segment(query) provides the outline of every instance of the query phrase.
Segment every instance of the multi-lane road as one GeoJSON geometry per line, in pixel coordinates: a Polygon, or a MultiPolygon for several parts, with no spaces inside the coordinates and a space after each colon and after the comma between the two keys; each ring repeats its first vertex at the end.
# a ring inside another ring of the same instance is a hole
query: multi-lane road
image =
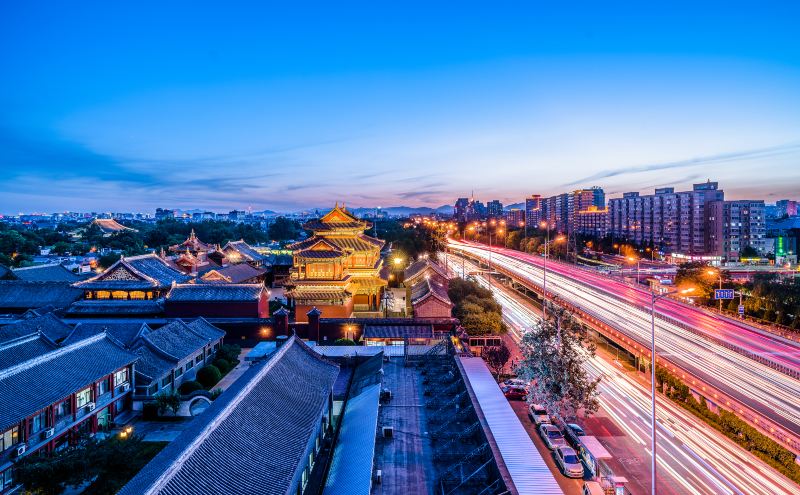
{"type": "MultiPolygon", "coordinates": [[[[769,420],[796,437],[800,437],[800,381],[761,363],[755,361],[716,341],[713,337],[745,347],[753,352],[768,355],[796,369],[800,360],[800,351],[795,344],[731,320],[719,319],[700,310],[671,300],[661,299],[657,311],[675,321],[657,320],[657,352],[672,363],[769,420]],[[702,332],[706,332],[711,338],[702,338],[702,332]]],[[[649,293],[621,282],[578,268],[560,263],[548,262],[547,291],[615,329],[642,343],[650,343],[649,293]]],[[[502,248],[494,247],[491,253],[491,265],[541,288],[542,280],[541,257],[502,248]]],[[[480,244],[451,241],[450,248],[485,261],[489,261],[489,247],[480,244]]]]}
{"type": "MultiPolygon", "coordinates": [[[[670,401],[659,398],[657,411],[659,436],[658,444],[659,492],[667,494],[782,494],[796,493],[798,486],[781,475],[716,431],[670,401]]],[[[600,388],[601,415],[609,418],[624,435],[624,439],[618,437],[608,438],[605,443],[611,452],[629,459],[639,456],[650,457],[650,392],[646,385],[619,366],[600,357],[587,360],[586,367],[591,375],[602,377],[600,388]]],[[[529,302],[509,288],[497,283],[491,285],[482,275],[475,279],[486,287],[490,287],[503,309],[504,317],[509,324],[512,340],[519,342],[524,332],[532,326],[539,316],[529,302]]],[[[461,269],[474,273],[480,270],[470,262],[459,261],[450,265],[457,274],[462,276],[461,269]]],[[[634,482],[642,488],[649,486],[649,473],[646,469],[634,482]]]]}

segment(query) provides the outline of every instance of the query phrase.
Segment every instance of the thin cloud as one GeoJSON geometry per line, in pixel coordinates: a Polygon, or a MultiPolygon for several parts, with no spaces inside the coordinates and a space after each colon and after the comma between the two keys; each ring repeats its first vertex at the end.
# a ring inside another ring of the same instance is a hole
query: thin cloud
{"type": "Polygon", "coordinates": [[[770,147],[732,152],[706,156],[677,161],[642,165],[605,171],[564,184],[567,187],[622,175],[681,168],[710,165],[742,160],[768,158],[800,151],[800,143],[788,143],[770,147]]]}

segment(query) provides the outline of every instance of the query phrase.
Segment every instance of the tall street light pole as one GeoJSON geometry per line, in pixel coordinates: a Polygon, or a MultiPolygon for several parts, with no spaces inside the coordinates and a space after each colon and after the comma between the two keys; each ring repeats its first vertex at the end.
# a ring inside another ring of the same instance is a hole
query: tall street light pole
{"type": "Polygon", "coordinates": [[[548,253],[549,239],[550,225],[546,222],[541,222],[540,226],[545,228],[546,232],[545,253],[543,267],[543,287],[542,292],[543,296],[542,300],[543,302],[542,306],[543,312],[543,321],[546,320],[546,314],[547,310],[546,306],[547,292],[546,284],[547,280],[547,265],[548,253]]]}
{"type": "Polygon", "coordinates": [[[657,436],[656,415],[656,350],[655,327],[655,305],[658,300],[670,294],[676,293],[685,294],[694,291],[694,288],[689,288],[684,290],[660,293],[651,292],[651,450],[652,454],[651,461],[651,495],[656,495],[656,479],[657,471],[656,440],[657,436]]]}

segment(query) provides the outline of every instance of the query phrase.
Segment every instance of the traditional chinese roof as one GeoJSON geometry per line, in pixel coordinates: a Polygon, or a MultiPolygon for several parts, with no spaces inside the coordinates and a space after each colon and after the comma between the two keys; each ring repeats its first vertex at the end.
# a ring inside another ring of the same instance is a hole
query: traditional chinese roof
{"type": "Polygon", "coordinates": [[[136,232],[136,229],[124,226],[113,219],[107,219],[95,218],[92,222],[92,224],[97,225],[103,233],[108,234],[124,231],[132,231],[136,232]]]}
{"type": "Polygon", "coordinates": [[[354,276],[352,279],[352,283],[357,284],[361,288],[369,288],[382,287],[387,285],[389,283],[387,281],[375,276],[363,277],[354,276]]]}
{"type": "Polygon", "coordinates": [[[144,345],[134,349],[131,351],[137,358],[135,369],[137,385],[149,385],[153,380],[158,379],[168,373],[177,366],[179,359],[167,356],[144,345]]]}
{"type": "Polygon", "coordinates": [[[266,257],[257,251],[243,240],[233,241],[227,243],[221,250],[228,255],[231,262],[236,263],[240,261],[262,261],[266,259],[266,257]],[[240,260],[235,260],[235,254],[239,254],[240,260]]]}
{"type": "Polygon", "coordinates": [[[416,282],[416,278],[427,273],[430,275],[437,275],[446,279],[447,275],[443,267],[427,258],[423,258],[415,261],[406,268],[404,272],[404,280],[412,284],[416,282]]]}
{"type": "Polygon", "coordinates": [[[224,336],[224,332],[220,331],[213,334],[208,329],[202,328],[198,330],[178,319],[173,321],[157,329],[143,333],[139,342],[143,345],[148,346],[153,350],[161,353],[164,357],[182,360],[196,352],[212,342],[218,340],[224,336]]]}
{"type": "Polygon", "coordinates": [[[112,322],[84,322],[78,323],[68,337],[64,340],[64,344],[70,344],[78,341],[104,332],[111,338],[124,347],[129,349],[140,336],[152,329],[145,323],[138,322],[114,321],[112,322]]]}
{"type": "Polygon", "coordinates": [[[5,343],[0,345],[0,363],[3,368],[12,367],[53,350],[57,348],[57,345],[47,338],[39,334],[34,334],[5,343]]]}
{"type": "Polygon", "coordinates": [[[313,236],[313,237],[288,245],[287,248],[296,252],[310,249],[340,251],[340,248],[329,239],[323,237],[313,236]]]}
{"type": "Polygon", "coordinates": [[[416,305],[431,297],[435,298],[449,306],[453,305],[449,297],[447,287],[447,280],[435,274],[434,276],[424,277],[411,287],[411,301],[412,305],[416,305]]]}
{"type": "Polygon", "coordinates": [[[116,370],[134,362],[136,357],[115,343],[104,334],[99,334],[93,337],[81,340],[71,345],[60,347],[13,366],[0,368],[0,431],[91,384],[116,370]],[[33,386],[36,384],[46,384],[46,386],[33,386]]]}
{"type": "Polygon", "coordinates": [[[236,265],[230,265],[226,267],[214,269],[206,272],[201,278],[203,282],[208,283],[218,282],[238,284],[263,276],[267,270],[257,268],[244,262],[236,265]]]}
{"type": "Polygon", "coordinates": [[[196,236],[194,230],[192,229],[188,238],[183,243],[175,245],[169,247],[169,250],[173,252],[182,252],[188,249],[193,252],[205,252],[213,250],[213,246],[200,241],[196,236]]]}
{"type": "Polygon", "coordinates": [[[287,292],[286,295],[298,302],[303,303],[308,303],[332,301],[337,301],[349,298],[353,295],[348,291],[344,289],[328,288],[304,288],[295,288],[287,292]]]}
{"type": "Polygon", "coordinates": [[[157,315],[163,313],[163,307],[160,301],[156,300],[81,300],[75,302],[66,310],[66,314],[70,316],[97,315],[113,315],[117,317],[151,315],[157,315]]]}
{"type": "Polygon", "coordinates": [[[430,339],[434,338],[433,325],[373,325],[367,324],[364,329],[362,337],[365,338],[425,338],[430,339]]]}
{"type": "Polygon", "coordinates": [[[19,280],[11,280],[7,281],[0,281],[0,309],[23,309],[38,308],[50,305],[57,308],[62,308],[68,306],[82,296],[82,291],[73,287],[67,282],[34,282],[19,280]]]}
{"type": "Polygon", "coordinates": [[[265,361],[255,364],[201,415],[196,418],[179,437],[169,444],[120,491],[120,495],[173,495],[189,493],[226,493],[284,495],[295,492],[306,464],[307,451],[325,413],[338,370],[338,366],[318,356],[293,335],[265,361]]]}
{"type": "Polygon", "coordinates": [[[166,299],[171,302],[203,302],[207,303],[220,302],[243,301],[257,301],[265,287],[261,284],[231,284],[205,283],[203,284],[182,284],[174,286],[168,294],[166,299]]]}
{"type": "Polygon", "coordinates": [[[293,254],[299,258],[315,260],[320,259],[335,259],[342,258],[346,257],[346,254],[338,250],[334,250],[328,251],[319,250],[307,249],[308,250],[298,251],[293,254]]]}
{"type": "Polygon", "coordinates": [[[73,329],[51,313],[42,316],[38,316],[18,321],[12,324],[0,327],[0,343],[7,342],[12,339],[28,335],[43,335],[53,342],[59,342],[66,338],[73,329]]]}
{"type": "Polygon", "coordinates": [[[187,324],[190,329],[197,334],[211,341],[223,338],[226,332],[213,325],[203,318],[200,317],[187,324]]]}
{"type": "Polygon", "coordinates": [[[188,281],[191,277],[172,267],[165,260],[154,254],[148,254],[139,256],[123,257],[102,273],[89,279],[75,283],[73,286],[86,290],[148,290],[169,288],[173,283],[182,283],[188,281]]]}
{"type": "Polygon", "coordinates": [[[14,274],[19,280],[32,281],[65,282],[76,282],[81,278],[60,264],[48,264],[14,269],[14,274]]]}

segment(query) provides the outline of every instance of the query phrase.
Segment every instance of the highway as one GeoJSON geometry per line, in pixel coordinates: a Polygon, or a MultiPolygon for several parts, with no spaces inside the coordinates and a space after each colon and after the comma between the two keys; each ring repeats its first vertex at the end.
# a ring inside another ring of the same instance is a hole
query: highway
{"type": "MultiPolygon", "coordinates": [[[[663,357],[778,425],[800,437],[800,381],[716,343],[705,339],[675,324],[657,320],[657,352],[663,357]]],[[[549,262],[547,278],[548,294],[555,295],[612,327],[643,343],[650,343],[649,295],[646,291],[567,265],[549,262]],[[624,302],[614,295],[623,297],[632,303],[624,302]]],[[[658,305],[658,312],[687,321],[696,321],[699,328],[712,333],[739,333],[735,340],[754,349],[766,348],[797,366],[797,348],[774,338],[770,338],[755,330],[748,332],[744,326],[730,324],[707,315],[703,312],[663,298],[658,305]]],[[[501,267],[519,278],[541,287],[542,283],[541,257],[495,247],[492,254],[492,265],[501,267]]],[[[467,252],[472,256],[488,260],[489,254],[487,246],[450,240],[450,249],[467,252]]],[[[729,335],[725,339],[735,339],[729,335]]]]}
{"type": "MultiPolygon", "coordinates": [[[[658,443],[659,494],[782,494],[797,493],[798,486],[737,445],[681,408],[665,398],[659,396],[657,412],[659,436],[658,443]]],[[[600,393],[601,414],[610,418],[624,434],[624,439],[614,438],[605,439],[606,446],[614,456],[650,456],[650,387],[613,362],[596,357],[587,360],[586,367],[592,377],[601,376],[600,393]]],[[[526,300],[511,289],[496,282],[490,285],[484,276],[476,276],[478,283],[491,289],[501,306],[513,340],[518,343],[523,335],[540,317],[526,300]]],[[[638,490],[631,486],[633,494],[649,488],[649,470],[645,469],[635,481],[638,490]]],[[[449,265],[460,277],[462,266],[467,273],[476,272],[480,269],[469,261],[463,264],[459,261],[449,265]]]]}

